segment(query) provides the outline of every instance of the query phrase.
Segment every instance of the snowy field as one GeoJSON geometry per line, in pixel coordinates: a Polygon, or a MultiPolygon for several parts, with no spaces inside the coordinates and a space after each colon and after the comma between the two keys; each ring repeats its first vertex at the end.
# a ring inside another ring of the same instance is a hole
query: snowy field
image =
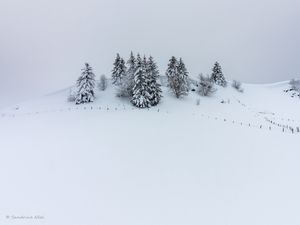
{"type": "Polygon", "coordinates": [[[211,97],[201,97],[192,91],[189,96],[178,100],[164,89],[164,97],[159,105],[150,109],[136,109],[125,99],[115,98],[115,91],[111,86],[104,92],[97,92],[97,99],[94,103],[77,106],[66,101],[69,89],[0,110],[0,224],[39,225],[200,225],[300,225],[300,182],[299,178],[300,166],[300,134],[296,131],[300,124],[300,98],[292,98],[284,90],[288,88],[288,82],[267,85],[243,85],[244,93],[239,93],[230,86],[220,89],[211,97]],[[200,105],[195,104],[200,98],[200,105]]]}

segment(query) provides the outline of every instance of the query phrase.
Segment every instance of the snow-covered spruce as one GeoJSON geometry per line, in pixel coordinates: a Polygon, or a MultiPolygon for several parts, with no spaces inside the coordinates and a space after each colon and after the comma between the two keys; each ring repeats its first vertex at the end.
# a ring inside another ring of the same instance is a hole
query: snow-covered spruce
{"type": "Polygon", "coordinates": [[[92,70],[92,68],[87,62],[85,65],[85,68],[82,69],[82,73],[80,77],[78,78],[77,83],[77,91],[75,103],[78,104],[93,102],[95,95],[94,97],[95,80],[95,76],[92,70]]]}
{"type": "Polygon", "coordinates": [[[127,62],[128,67],[126,76],[127,80],[126,79],[127,87],[127,88],[129,91],[130,96],[132,96],[132,92],[134,85],[134,76],[136,69],[136,60],[134,56],[133,52],[131,52],[129,60],[127,62]]]}
{"type": "Polygon", "coordinates": [[[184,95],[187,95],[189,91],[188,73],[182,60],[181,58],[179,62],[178,62],[176,58],[173,55],[169,61],[168,67],[166,73],[167,78],[168,82],[168,85],[171,90],[175,95],[178,98],[184,95]]]}
{"type": "Polygon", "coordinates": [[[185,92],[183,93],[188,94],[190,87],[190,83],[188,75],[188,72],[184,63],[181,57],[178,64],[178,71],[181,82],[181,86],[182,92],[185,92]]]}
{"type": "Polygon", "coordinates": [[[140,108],[146,108],[151,106],[151,100],[150,102],[151,97],[149,88],[148,84],[150,83],[150,78],[149,80],[148,74],[146,70],[146,66],[147,62],[146,57],[142,60],[139,54],[137,57],[136,66],[136,70],[134,76],[134,80],[133,95],[131,99],[132,104],[140,108]]]}
{"type": "Polygon", "coordinates": [[[158,68],[155,62],[154,61],[152,56],[150,56],[147,62],[147,71],[149,78],[149,84],[150,98],[150,102],[151,106],[153,106],[157,105],[160,101],[162,97],[162,93],[161,86],[158,82],[159,77],[159,73],[158,68]]]}
{"type": "Polygon", "coordinates": [[[172,85],[172,78],[176,76],[177,72],[177,66],[178,62],[176,58],[173,55],[169,61],[168,67],[166,72],[166,76],[168,81],[168,85],[171,89],[172,88],[171,83],[172,85]]]}
{"type": "Polygon", "coordinates": [[[213,70],[212,68],[212,73],[211,78],[214,82],[216,84],[220,86],[226,87],[227,86],[227,82],[223,74],[222,69],[219,63],[217,61],[214,65],[213,70]]]}
{"type": "Polygon", "coordinates": [[[122,59],[118,53],[115,60],[115,61],[113,65],[114,67],[112,71],[112,83],[116,85],[120,85],[122,83],[122,79],[126,76],[126,69],[125,62],[123,58],[122,59]]]}
{"type": "Polygon", "coordinates": [[[131,52],[129,60],[127,62],[127,67],[126,76],[124,77],[123,78],[120,85],[119,86],[117,94],[118,97],[132,97],[133,93],[134,81],[134,76],[136,68],[136,60],[134,56],[133,52],[131,52]]]}

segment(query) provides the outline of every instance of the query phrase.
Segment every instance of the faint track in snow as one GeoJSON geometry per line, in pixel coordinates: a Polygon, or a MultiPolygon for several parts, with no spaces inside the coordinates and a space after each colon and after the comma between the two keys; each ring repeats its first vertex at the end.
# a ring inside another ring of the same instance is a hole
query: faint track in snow
{"type": "MultiPolygon", "coordinates": [[[[146,110],[150,112],[170,114],[171,112],[168,110],[162,110],[159,108],[141,109],[134,107],[127,107],[123,104],[124,105],[112,106],[112,107],[100,105],[96,106],[83,106],[65,107],[61,107],[57,109],[37,111],[28,112],[24,113],[16,113],[18,114],[10,113],[2,113],[0,118],[10,118],[12,119],[18,117],[44,115],[44,114],[55,113],[78,112],[91,111],[114,112],[119,111],[117,112],[132,111],[142,111],[146,110]]],[[[273,131],[277,131],[281,132],[284,127],[283,133],[287,133],[300,134],[300,130],[299,127],[296,127],[274,123],[274,121],[270,120],[266,117],[263,119],[272,126],[264,125],[259,123],[255,124],[246,121],[236,120],[214,116],[202,113],[196,113],[194,112],[190,115],[195,116],[201,115],[200,116],[207,119],[213,120],[238,126],[249,127],[247,128],[253,129],[273,131]]],[[[242,106],[247,107],[245,104],[242,106]]]]}

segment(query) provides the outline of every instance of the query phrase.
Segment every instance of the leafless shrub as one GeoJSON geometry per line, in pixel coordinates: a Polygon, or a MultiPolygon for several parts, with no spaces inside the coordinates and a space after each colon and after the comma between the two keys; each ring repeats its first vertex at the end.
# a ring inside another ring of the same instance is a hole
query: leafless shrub
{"type": "Polygon", "coordinates": [[[300,80],[294,79],[292,79],[289,83],[291,87],[291,89],[293,89],[295,91],[300,92],[300,80]]]}
{"type": "Polygon", "coordinates": [[[76,98],[76,91],[72,88],[70,88],[69,93],[67,100],[69,102],[75,102],[76,98]]]}
{"type": "Polygon", "coordinates": [[[124,77],[121,84],[118,87],[117,93],[116,96],[119,97],[126,97],[124,98],[130,97],[132,96],[133,88],[133,84],[132,79],[128,77],[124,77]]]}
{"type": "Polygon", "coordinates": [[[199,77],[200,80],[198,84],[198,88],[197,92],[202,96],[209,96],[216,92],[216,89],[214,88],[214,84],[209,76],[204,77],[201,73],[199,77]]]}
{"type": "Polygon", "coordinates": [[[244,91],[241,86],[242,86],[241,82],[237,81],[238,80],[233,80],[232,85],[233,88],[240,92],[243,92],[244,91]]]}
{"type": "Polygon", "coordinates": [[[101,91],[105,91],[107,87],[107,79],[105,75],[101,75],[100,78],[100,80],[98,86],[101,91]]]}

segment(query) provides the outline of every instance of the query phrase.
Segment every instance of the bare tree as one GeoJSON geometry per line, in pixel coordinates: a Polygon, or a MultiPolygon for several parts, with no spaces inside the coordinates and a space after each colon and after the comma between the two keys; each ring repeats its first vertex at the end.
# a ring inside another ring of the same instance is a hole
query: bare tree
{"type": "Polygon", "coordinates": [[[117,92],[116,96],[119,97],[131,97],[132,95],[132,88],[133,90],[132,83],[132,78],[128,76],[126,77],[124,77],[121,84],[118,86],[117,91],[117,92]]]}
{"type": "Polygon", "coordinates": [[[291,87],[291,89],[295,91],[300,92],[300,80],[292,79],[289,83],[291,87]]]}
{"type": "Polygon", "coordinates": [[[211,78],[212,77],[206,76],[206,77],[201,74],[200,74],[199,78],[200,80],[198,84],[198,89],[197,91],[200,95],[205,96],[209,96],[216,92],[216,89],[214,87],[214,83],[211,78]]]}
{"type": "Polygon", "coordinates": [[[105,75],[101,75],[100,77],[100,81],[99,82],[98,87],[101,91],[105,91],[107,87],[107,79],[105,75]]]}
{"type": "Polygon", "coordinates": [[[233,88],[240,92],[243,92],[244,91],[241,86],[242,86],[241,82],[237,81],[238,80],[233,80],[232,85],[233,88]]]}
{"type": "Polygon", "coordinates": [[[69,103],[70,102],[75,102],[76,98],[76,91],[72,88],[69,89],[69,94],[67,99],[69,103]]]}

